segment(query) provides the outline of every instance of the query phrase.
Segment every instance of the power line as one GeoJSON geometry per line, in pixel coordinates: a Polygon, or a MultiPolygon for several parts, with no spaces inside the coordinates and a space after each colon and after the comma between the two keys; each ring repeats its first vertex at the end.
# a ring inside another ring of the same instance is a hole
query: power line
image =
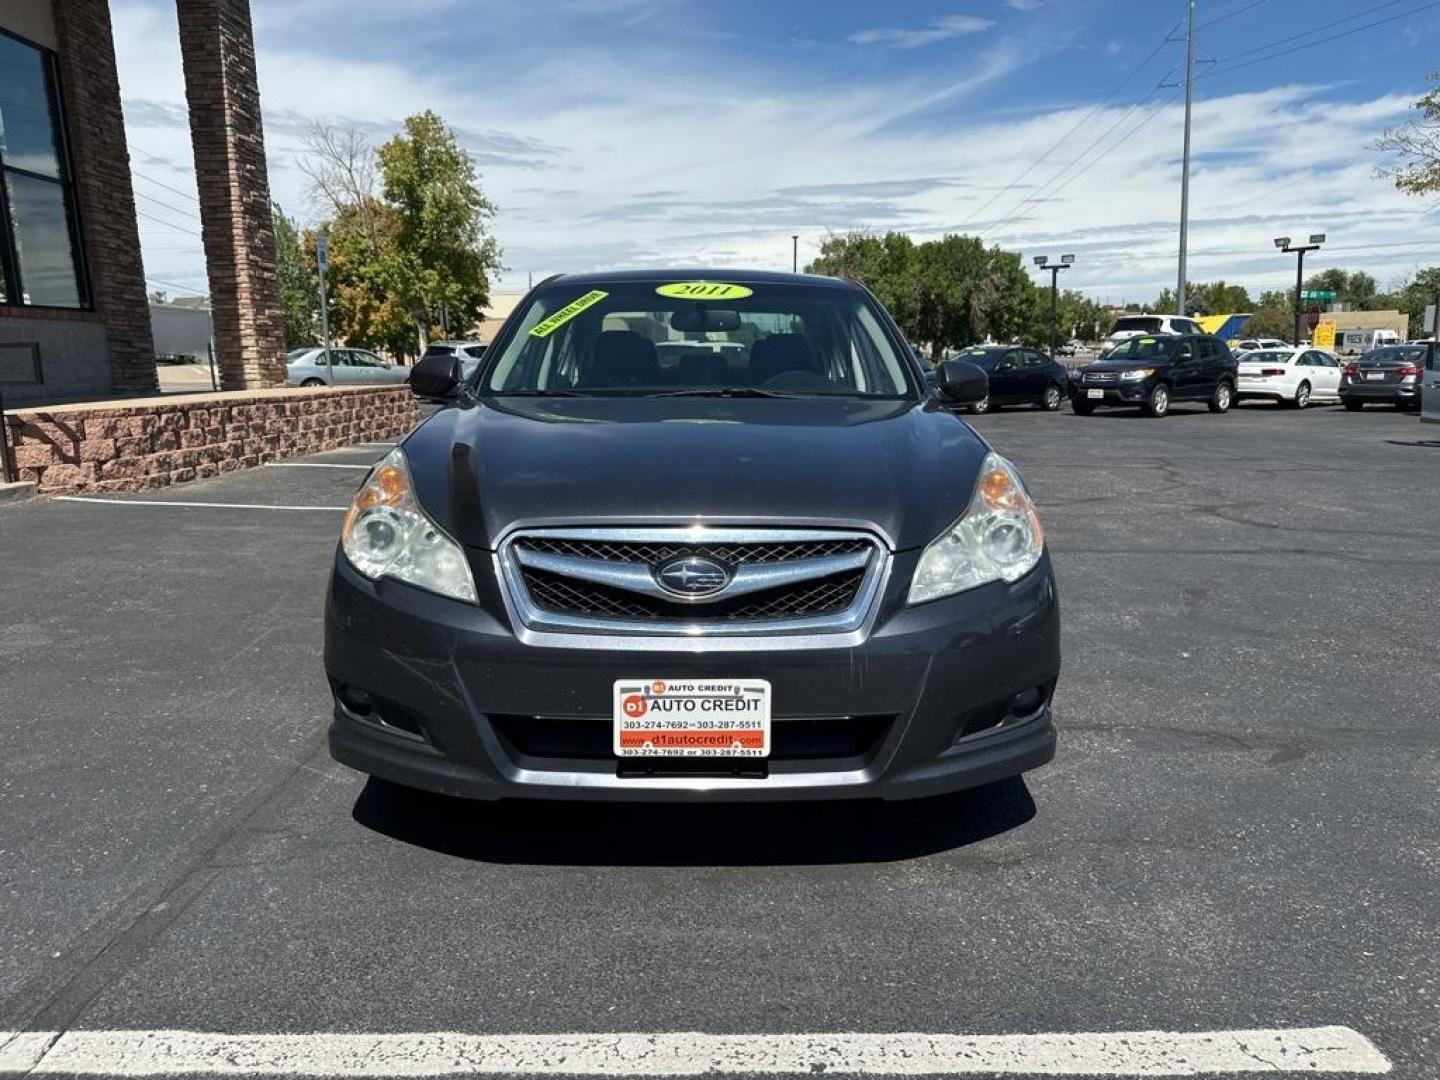
{"type": "Polygon", "coordinates": [[[137,209],[136,216],[152,222],[201,239],[201,234],[187,227],[179,225],[169,221],[149,215],[137,209]]]}
{"type": "Polygon", "coordinates": [[[189,286],[182,285],[162,279],[147,277],[145,279],[148,284],[164,286],[168,288],[177,290],[186,295],[203,297],[209,294],[196,292],[189,286]]]}
{"type": "Polygon", "coordinates": [[[131,167],[132,176],[140,178],[158,187],[187,199],[199,205],[200,200],[195,195],[169,185],[131,167]]]}
{"type": "Polygon", "coordinates": [[[199,216],[192,211],[177,207],[137,190],[133,193],[138,197],[144,199],[156,205],[176,213],[199,220],[199,216]]]}
{"type": "Polygon", "coordinates": [[[1197,30],[1202,30],[1239,15],[1269,1],[1267,0],[1251,0],[1249,2],[1225,12],[1207,21],[1201,23],[1197,26],[1197,30]]]}
{"type": "Polygon", "coordinates": [[[1076,132],[1088,122],[1157,55],[1171,42],[1171,35],[1183,24],[1181,19],[1165,32],[1160,43],[1125,75],[1104,98],[1098,102],[1070,129],[1038,158],[1034,160],[1017,176],[980,206],[971,212],[959,225],[962,229],[1023,180],[1076,132]]]}
{"type": "Polygon", "coordinates": [[[1222,60],[1219,66],[1203,74],[1200,78],[1207,78],[1241,69],[1335,41],[1440,6],[1440,0],[1433,0],[1420,6],[1314,40],[1271,52],[1237,63],[1232,62],[1239,58],[1316,33],[1320,30],[1336,26],[1401,2],[1406,0],[1388,0],[1388,2],[1318,28],[1235,54],[1222,60]]]}
{"type": "Polygon", "coordinates": [[[1164,106],[1175,100],[1173,96],[1143,118],[1141,122],[1113,143],[1106,147],[1104,152],[1081,169],[1067,173],[1082,162],[1093,150],[1103,142],[1133,114],[1152,100],[1164,87],[1158,86],[1144,98],[1132,104],[1101,135],[1096,138],[1074,159],[1062,167],[1047,181],[1012,208],[1009,214],[992,223],[988,231],[997,231],[1015,221],[1028,204],[1042,202],[1042,196],[1048,198],[1062,190],[1104,158],[1104,154],[1109,152],[1140,129],[1164,106]],[[1055,191],[1047,191],[1062,177],[1067,177],[1055,191]]]}

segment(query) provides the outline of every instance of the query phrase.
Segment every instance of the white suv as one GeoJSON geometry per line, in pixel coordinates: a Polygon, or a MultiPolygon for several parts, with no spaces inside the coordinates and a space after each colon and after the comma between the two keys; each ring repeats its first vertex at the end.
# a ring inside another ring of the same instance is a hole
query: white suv
{"type": "Polygon", "coordinates": [[[1187,317],[1145,313],[1118,317],[1110,333],[1102,342],[1100,348],[1102,354],[1106,353],[1121,341],[1145,335],[1198,335],[1206,333],[1194,320],[1187,317]]]}

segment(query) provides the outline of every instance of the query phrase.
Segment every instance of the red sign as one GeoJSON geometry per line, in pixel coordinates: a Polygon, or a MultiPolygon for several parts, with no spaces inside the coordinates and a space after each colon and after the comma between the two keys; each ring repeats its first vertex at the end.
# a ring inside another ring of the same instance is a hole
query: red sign
{"type": "Polygon", "coordinates": [[[1322,312],[1320,306],[1312,306],[1307,313],[1306,321],[1310,330],[1315,330],[1321,320],[1322,312]]]}

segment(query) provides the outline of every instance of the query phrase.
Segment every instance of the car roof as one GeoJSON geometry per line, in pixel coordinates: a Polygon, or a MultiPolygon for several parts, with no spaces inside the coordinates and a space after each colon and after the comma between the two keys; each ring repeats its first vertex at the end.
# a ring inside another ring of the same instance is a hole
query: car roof
{"type": "Polygon", "coordinates": [[[802,285],[816,287],[857,290],[861,287],[851,280],[829,276],[731,268],[699,267],[692,266],[661,269],[635,269],[558,275],[541,284],[549,285],[584,286],[621,283],[642,285],[692,281],[711,281],[744,284],[802,285]]]}

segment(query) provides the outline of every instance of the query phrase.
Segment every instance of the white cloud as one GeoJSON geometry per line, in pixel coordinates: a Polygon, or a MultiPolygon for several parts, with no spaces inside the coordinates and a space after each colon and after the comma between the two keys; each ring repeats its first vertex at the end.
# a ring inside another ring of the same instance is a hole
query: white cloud
{"type": "Polygon", "coordinates": [[[1016,10],[1025,11],[1035,10],[1042,6],[1044,0],[1005,0],[1006,6],[1016,10]]]}
{"type": "Polygon", "coordinates": [[[992,20],[970,15],[948,15],[939,18],[922,28],[891,28],[869,29],[850,35],[849,42],[862,45],[881,44],[907,49],[919,47],[958,37],[985,31],[995,24],[992,20]]]}
{"type": "MultiPolygon", "coordinates": [[[[1142,128],[1123,102],[1103,108],[1041,164],[1035,158],[1091,111],[1088,103],[973,119],[956,107],[1049,55],[1002,38],[968,61],[962,79],[947,85],[902,63],[891,73],[830,83],[822,94],[789,64],[736,66],[696,50],[653,48],[642,66],[621,50],[601,47],[547,48],[526,56],[524,73],[481,78],[447,64],[410,64],[382,49],[338,51],[326,36],[289,25],[283,33],[257,28],[272,192],[291,214],[309,215],[295,158],[297,125],[306,117],[348,118],[381,138],[409,113],[432,107],[460,130],[480,161],[485,188],[501,209],[495,225],[510,270],[499,285],[510,290],[549,273],[668,263],[789,269],[791,234],[801,234],[801,260],[811,258],[829,231],[900,228],[922,238],[965,229],[1027,254],[1074,251],[1080,259],[1067,284],[1113,300],[1148,300],[1175,275],[1181,109],[1167,105],[1142,128]],[[1088,143],[1119,122],[1115,134],[1083,158],[1088,143]],[[982,205],[1029,167],[1031,172],[982,211],[982,205]]],[[[1331,238],[1318,263],[1367,269],[1385,285],[1433,252],[1412,243],[1434,229],[1422,206],[1374,179],[1366,147],[1380,129],[1409,115],[1409,96],[1379,94],[1357,101],[1352,88],[1306,85],[1204,98],[1196,104],[1190,272],[1198,281],[1222,277],[1253,289],[1285,286],[1294,262],[1274,255],[1271,236],[1324,231],[1331,238]]],[[[147,275],[204,292],[206,285],[193,200],[194,184],[173,4],[112,4],[136,183],[140,204],[147,275]]]]}

